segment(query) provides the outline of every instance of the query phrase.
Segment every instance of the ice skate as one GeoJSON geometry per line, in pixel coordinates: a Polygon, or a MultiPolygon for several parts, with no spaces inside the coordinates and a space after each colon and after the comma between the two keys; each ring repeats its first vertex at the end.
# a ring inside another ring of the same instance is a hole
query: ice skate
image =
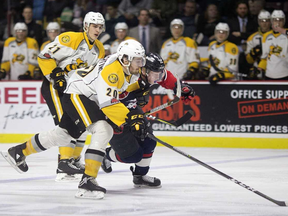
{"type": "Polygon", "coordinates": [[[79,181],[81,178],[84,172],[85,168],[84,169],[81,167],[77,167],[73,158],[69,159],[63,159],[58,163],[58,167],[56,172],[57,174],[55,181],[58,182],[64,182],[79,181]]]}
{"type": "Polygon", "coordinates": [[[87,175],[85,174],[84,173],[82,179],[80,182],[78,186],[78,190],[76,194],[75,195],[76,198],[87,199],[103,199],[106,192],[106,189],[102,187],[99,186],[95,178],[87,175]]]}
{"type": "Polygon", "coordinates": [[[111,173],[112,171],[112,166],[111,161],[107,159],[106,154],[103,158],[101,166],[102,170],[107,173],[111,173]]]}
{"type": "Polygon", "coordinates": [[[155,177],[151,177],[147,175],[141,176],[143,175],[135,175],[133,169],[132,165],[130,168],[130,171],[131,169],[133,175],[133,179],[134,187],[138,188],[141,187],[158,188],[162,187],[161,186],[161,180],[155,177]]]}
{"type": "Polygon", "coordinates": [[[22,150],[25,149],[26,145],[25,143],[23,144],[12,147],[8,149],[8,152],[1,152],[1,154],[11,166],[15,169],[20,173],[27,172],[28,170],[28,166],[25,161],[26,157],[23,153],[22,150]]]}

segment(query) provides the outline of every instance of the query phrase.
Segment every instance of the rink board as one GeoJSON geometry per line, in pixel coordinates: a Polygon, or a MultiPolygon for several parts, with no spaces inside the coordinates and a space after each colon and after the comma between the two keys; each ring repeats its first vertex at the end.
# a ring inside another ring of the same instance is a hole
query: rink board
{"type": "MultiPolygon", "coordinates": [[[[190,82],[189,84],[195,89],[196,93],[194,100],[187,104],[180,102],[172,106],[155,113],[156,116],[166,121],[176,120],[180,118],[189,110],[194,111],[194,116],[183,125],[177,128],[161,123],[152,120],[152,126],[156,136],[175,146],[208,147],[226,147],[249,148],[278,148],[283,149],[288,148],[288,98],[288,82],[224,82],[215,87],[210,86],[208,82],[190,82]]],[[[52,129],[54,125],[52,117],[44,100],[41,95],[41,82],[37,81],[2,81],[0,87],[0,143],[20,143],[25,141],[30,138],[33,134],[52,129]]],[[[150,92],[151,97],[149,102],[143,111],[147,111],[164,103],[169,100],[165,91],[157,86],[153,86],[150,92]]],[[[90,143],[90,136],[87,142],[90,143]]]]}

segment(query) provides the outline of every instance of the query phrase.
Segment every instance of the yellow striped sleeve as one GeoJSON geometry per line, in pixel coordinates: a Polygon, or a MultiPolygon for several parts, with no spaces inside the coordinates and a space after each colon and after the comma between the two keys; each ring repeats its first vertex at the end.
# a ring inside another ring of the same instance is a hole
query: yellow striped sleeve
{"type": "Polygon", "coordinates": [[[10,69],[10,62],[8,61],[4,62],[2,62],[1,65],[1,69],[4,69],[7,73],[10,69]]]}
{"type": "Polygon", "coordinates": [[[56,61],[53,59],[43,59],[38,57],[37,60],[38,58],[38,63],[44,76],[51,74],[54,68],[55,69],[57,66],[56,61]]]}
{"type": "Polygon", "coordinates": [[[249,52],[246,56],[246,59],[249,64],[253,64],[254,62],[254,60],[250,54],[249,52]]]}
{"type": "Polygon", "coordinates": [[[258,65],[258,67],[263,68],[261,69],[266,70],[267,62],[267,60],[265,59],[261,59],[261,60],[258,65]]]}
{"type": "Polygon", "coordinates": [[[129,112],[129,109],[122,103],[118,103],[116,104],[102,108],[103,113],[114,123],[118,126],[119,126],[125,123],[126,121],[126,117],[129,112]]]}

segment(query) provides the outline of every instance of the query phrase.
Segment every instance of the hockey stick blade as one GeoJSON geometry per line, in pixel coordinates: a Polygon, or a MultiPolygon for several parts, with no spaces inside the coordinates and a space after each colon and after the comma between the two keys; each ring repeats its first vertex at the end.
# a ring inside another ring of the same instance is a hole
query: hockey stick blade
{"type": "Polygon", "coordinates": [[[177,127],[181,126],[183,124],[189,120],[194,114],[192,110],[189,110],[187,113],[177,120],[175,121],[166,121],[155,116],[151,115],[147,115],[147,117],[153,120],[166,124],[177,127]]]}
{"type": "Polygon", "coordinates": [[[231,181],[248,190],[280,206],[288,206],[288,202],[280,201],[274,199],[266,195],[247,185],[239,181],[220,171],[197,159],[186,153],[163,141],[159,139],[152,134],[148,133],[148,137],[153,140],[160,143],[165,146],[182,155],[212,171],[231,181]]]}

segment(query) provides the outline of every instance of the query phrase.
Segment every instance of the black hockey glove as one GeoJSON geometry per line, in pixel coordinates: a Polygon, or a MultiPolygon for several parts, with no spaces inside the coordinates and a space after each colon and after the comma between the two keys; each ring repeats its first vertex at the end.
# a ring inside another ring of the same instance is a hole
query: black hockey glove
{"type": "Polygon", "coordinates": [[[191,101],[195,95],[195,91],[192,88],[192,87],[187,84],[183,83],[181,85],[181,100],[185,102],[183,103],[187,103],[191,101]]]}
{"type": "Polygon", "coordinates": [[[43,75],[41,70],[40,67],[35,67],[33,74],[33,79],[36,80],[42,80],[43,79],[43,75]]]}
{"type": "Polygon", "coordinates": [[[147,77],[141,74],[139,78],[138,79],[138,83],[140,87],[141,90],[145,90],[149,89],[149,88],[151,84],[148,82],[147,77]]]}
{"type": "Polygon", "coordinates": [[[251,80],[259,80],[258,75],[261,74],[261,70],[260,72],[256,67],[252,67],[252,69],[251,67],[248,73],[248,78],[251,80]]]}
{"type": "Polygon", "coordinates": [[[199,80],[206,80],[207,77],[209,77],[210,71],[209,67],[203,67],[201,70],[201,72],[199,72],[199,80]]]}
{"type": "Polygon", "coordinates": [[[209,81],[211,85],[215,85],[220,81],[225,80],[225,76],[224,72],[219,72],[215,74],[210,76],[209,79],[209,81]]]}
{"type": "Polygon", "coordinates": [[[131,110],[127,115],[126,123],[130,126],[130,129],[131,133],[137,138],[140,138],[142,142],[146,138],[149,126],[147,124],[144,118],[144,117],[143,113],[139,113],[139,111],[137,110],[131,110]]]}
{"type": "Polygon", "coordinates": [[[32,80],[33,78],[32,79],[30,71],[27,71],[23,74],[18,76],[18,80],[32,80]]]}
{"type": "Polygon", "coordinates": [[[149,101],[149,89],[145,90],[144,91],[139,89],[139,90],[134,91],[137,102],[137,105],[141,106],[139,107],[144,107],[149,101]]]}
{"type": "Polygon", "coordinates": [[[0,69],[0,81],[1,79],[5,79],[5,78],[7,74],[5,70],[6,69],[0,69]]]}
{"type": "Polygon", "coordinates": [[[61,68],[57,67],[52,71],[51,75],[50,73],[50,78],[54,80],[54,83],[53,88],[59,91],[60,92],[64,92],[65,89],[67,84],[66,81],[65,77],[65,73],[61,68]]]}
{"type": "Polygon", "coordinates": [[[190,67],[187,71],[183,76],[183,79],[181,80],[197,80],[197,71],[199,70],[193,67],[190,67]]]}
{"type": "Polygon", "coordinates": [[[259,59],[262,53],[262,51],[260,45],[258,45],[256,46],[250,50],[250,54],[253,59],[255,60],[258,56],[259,59]]]}

